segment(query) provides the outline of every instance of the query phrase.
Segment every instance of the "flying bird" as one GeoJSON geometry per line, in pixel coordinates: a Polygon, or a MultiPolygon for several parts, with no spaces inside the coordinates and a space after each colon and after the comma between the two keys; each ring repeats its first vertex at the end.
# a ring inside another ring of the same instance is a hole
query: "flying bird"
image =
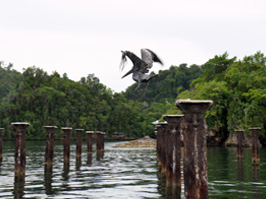
{"type": "Polygon", "coordinates": [[[134,91],[138,90],[141,84],[141,82],[147,82],[147,85],[145,91],[146,92],[151,79],[152,78],[158,75],[156,74],[146,74],[148,73],[150,68],[152,68],[153,64],[153,62],[158,62],[163,65],[162,61],[161,61],[155,53],[148,49],[141,49],[141,59],[133,53],[129,51],[121,51],[122,53],[122,57],[120,65],[120,69],[123,70],[125,65],[126,60],[127,61],[126,57],[127,57],[132,61],[133,65],[132,69],[125,74],[125,75],[121,77],[123,78],[127,76],[132,73],[134,73],[132,77],[134,81],[138,82],[138,86],[136,87],[134,91]]]}

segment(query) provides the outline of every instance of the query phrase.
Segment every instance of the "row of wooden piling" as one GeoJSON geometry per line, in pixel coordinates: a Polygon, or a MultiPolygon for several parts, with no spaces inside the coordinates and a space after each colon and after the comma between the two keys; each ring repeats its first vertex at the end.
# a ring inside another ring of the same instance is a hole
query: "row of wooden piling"
{"type": "MultiPolygon", "coordinates": [[[[261,128],[259,127],[253,127],[248,129],[251,130],[252,134],[252,165],[254,165],[255,166],[260,164],[259,147],[259,143],[258,134],[261,128]]],[[[240,129],[235,131],[237,134],[237,158],[243,158],[243,146],[244,130],[242,129],[240,129]]]]}
{"type": "MultiPolygon", "coordinates": [[[[204,114],[212,104],[212,100],[177,100],[176,105],[185,115],[164,115],[163,117],[166,122],[160,122],[156,125],[157,139],[157,152],[158,172],[160,177],[166,179],[166,196],[172,198],[180,198],[181,188],[181,167],[180,163],[181,157],[181,151],[180,132],[182,131],[184,136],[183,173],[185,198],[202,199],[208,198],[207,162],[207,151],[206,140],[207,126],[204,114]]],[[[252,132],[252,165],[259,165],[260,162],[259,157],[258,133],[261,128],[255,127],[250,129],[252,132]]],[[[243,143],[244,130],[236,130],[237,134],[237,158],[243,158],[243,151],[242,147],[243,143]]]]}
{"type": "Polygon", "coordinates": [[[181,150],[180,131],[183,130],[184,140],[183,173],[184,177],[184,190],[186,198],[208,198],[207,164],[207,156],[206,137],[207,127],[204,114],[212,104],[212,101],[208,100],[178,100],[176,105],[185,115],[164,115],[163,119],[167,122],[160,123],[156,126],[157,132],[157,156],[159,172],[162,178],[166,178],[166,193],[167,197],[180,198],[181,188],[181,167],[180,163],[181,157],[181,150]]]}
{"type": "MultiPolygon", "coordinates": [[[[31,125],[28,123],[20,122],[10,123],[16,128],[16,132],[15,137],[16,137],[15,154],[15,178],[19,178],[23,179],[25,177],[26,155],[26,141],[25,136],[27,127],[31,125]]],[[[58,127],[56,126],[45,126],[42,128],[46,129],[46,137],[45,160],[45,167],[51,168],[53,164],[54,148],[54,134],[58,127]]],[[[63,132],[64,154],[64,163],[68,163],[70,160],[70,133],[73,127],[62,127],[63,132]]],[[[85,129],[74,129],[77,133],[76,144],[76,156],[77,160],[80,160],[82,152],[82,133],[85,129]]],[[[104,138],[105,132],[96,131],[97,139],[97,147],[95,151],[100,152],[104,151],[104,138]]],[[[87,153],[92,155],[93,151],[92,146],[93,135],[94,131],[86,131],[87,135],[87,153]]],[[[0,161],[2,161],[2,132],[3,128],[0,128],[0,161]]]]}

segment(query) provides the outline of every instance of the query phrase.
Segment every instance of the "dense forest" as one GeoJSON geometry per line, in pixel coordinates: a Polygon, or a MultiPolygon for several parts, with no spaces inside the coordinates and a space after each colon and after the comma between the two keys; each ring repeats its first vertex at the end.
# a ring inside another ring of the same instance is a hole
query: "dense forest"
{"type": "MultiPolygon", "coordinates": [[[[15,134],[14,127],[10,126],[12,122],[28,122],[32,125],[27,129],[27,138],[45,138],[45,132],[42,126],[49,125],[54,125],[60,127],[69,126],[75,128],[82,128],[86,130],[98,130],[106,132],[111,135],[115,132],[122,132],[128,137],[141,137],[147,134],[154,138],[154,126],[150,123],[160,118],[166,111],[171,109],[173,105],[166,100],[174,101],[176,97],[177,88],[181,86],[177,81],[183,75],[183,79],[184,88],[188,87],[195,75],[192,71],[194,67],[189,68],[184,65],[177,67],[172,66],[170,70],[160,71],[160,75],[159,82],[161,86],[159,88],[167,87],[167,90],[171,91],[170,97],[164,98],[169,94],[155,91],[157,99],[163,98],[163,100],[154,100],[151,94],[154,83],[150,84],[150,89],[147,96],[153,100],[146,101],[131,99],[127,99],[126,94],[122,93],[113,93],[111,89],[102,84],[99,79],[92,74],[82,78],[77,82],[70,80],[65,73],[62,77],[56,72],[50,75],[41,69],[33,66],[25,69],[22,74],[13,69],[10,63],[6,68],[2,61],[0,69],[0,98],[1,102],[0,107],[0,119],[1,127],[5,128],[3,134],[4,138],[14,138],[15,134]],[[162,78],[166,78],[170,80],[164,83],[162,78]],[[177,86],[172,93],[173,84],[177,86]],[[180,72],[185,74],[180,76],[180,72]]],[[[56,137],[62,137],[62,131],[58,130],[56,137]]],[[[197,73],[201,68],[197,66],[197,73]]],[[[125,93],[130,93],[130,90],[125,93]]]]}
{"type": "Polygon", "coordinates": [[[237,129],[243,128],[247,134],[250,127],[262,127],[262,133],[266,126],[266,69],[265,65],[266,57],[259,51],[255,55],[247,56],[240,60],[235,57],[229,58],[229,54],[216,55],[201,66],[182,64],[178,66],[171,66],[168,70],[159,70],[159,76],[152,79],[147,92],[144,94],[145,83],[135,92],[136,83],[127,88],[125,92],[115,93],[109,88],[102,84],[94,74],[89,74],[76,82],[68,78],[66,73],[61,76],[55,71],[50,76],[40,68],[33,67],[25,68],[22,74],[11,68],[12,64],[6,65],[1,61],[0,70],[0,127],[6,128],[3,133],[4,138],[14,138],[15,132],[10,122],[28,122],[32,125],[27,129],[27,138],[45,138],[44,125],[54,125],[59,127],[56,137],[62,137],[61,127],[68,126],[75,128],[83,128],[87,130],[98,130],[106,132],[111,136],[115,132],[122,132],[128,137],[140,137],[147,135],[154,137],[154,127],[151,123],[166,114],[182,113],[175,108],[175,100],[180,99],[209,99],[214,101],[210,110],[206,112],[206,118],[209,128],[217,132],[217,135],[225,139],[237,129]]]}

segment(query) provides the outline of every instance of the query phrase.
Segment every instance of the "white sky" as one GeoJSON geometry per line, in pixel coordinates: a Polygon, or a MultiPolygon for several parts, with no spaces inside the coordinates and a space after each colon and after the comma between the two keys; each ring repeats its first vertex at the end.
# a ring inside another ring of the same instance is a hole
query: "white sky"
{"type": "Polygon", "coordinates": [[[157,0],[137,0],[131,1],[119,0],[8,0],[0,0],[0,61],[13,63],[15,69],[21,72],[26,68],[33,65],[46,71],[50,74],[55,70],[61,75],[66,72],[70,79],[77,81],[91,73],[98,77],[102,83],[116,92],[124,90],[134,82],[131,77],[121,78],[132,66],[130,59],[123,72],[119,70],[121,55],[121,50],[128,50],[140,56],[140,48],[148,48],[154,51],[164,63],[164,68],[155,63],[151,71],[157,72],[161,69],[166,69],[173,65],[178,65],[182,63],[193,64],[203,64],[215,55],[219,55],[227,51],[230,57],[236,56],[241,59],[246,55],[251,55],[259,51],[266,54],[266,0],[157,0]]]}

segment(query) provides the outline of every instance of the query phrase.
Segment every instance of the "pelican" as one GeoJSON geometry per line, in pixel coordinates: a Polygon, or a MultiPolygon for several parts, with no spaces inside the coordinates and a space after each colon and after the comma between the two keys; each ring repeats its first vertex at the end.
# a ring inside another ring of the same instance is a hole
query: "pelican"
{"type": "Polygon", "coordinates": [[[138,86],[136,87],[134,91],[138,90],[140,86],[141,82],[147,82],[147,85],[145,91],[146,92],[151,79],[152,78],[158,75],[156,74],[145,74],[148,73],[150,68],[152,68],[153,64],[153,62],[158,62],[163,65],[162,61],[161,61],[155,53],[148,49],[141,49],[141,59],[138,57],[133,53],[129,51],[121,51],[122,53],[122,57],[120,65],[121,70],[123,70],[125,65],[126,60],[126,56],[132,61],[133,65],[132,69],[129,71],[123,76],[121,77],[123,78],[127,76],[132,73],[133,73],[133,76],[132,77],[134,81],[138,82],[138,86]]]}

